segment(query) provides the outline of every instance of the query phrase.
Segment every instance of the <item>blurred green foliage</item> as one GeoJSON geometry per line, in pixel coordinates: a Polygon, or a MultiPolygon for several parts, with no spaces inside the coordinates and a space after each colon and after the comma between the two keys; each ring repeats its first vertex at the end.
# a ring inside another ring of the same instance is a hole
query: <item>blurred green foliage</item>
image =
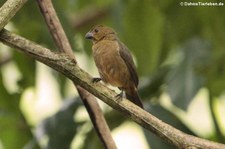
{"type": "MultiPolygon", "coordinates": [[[[140,81],[140,93],[144,101],[147,110],[166,122],[179,129],[190,134],[196,134],[186,124],[173,113],[165,109],[158,101],[159,98],[162,93],[168,93],[174,105],[181,109],[186,110],[195,96],[201,88],[207,88],[213,100],[224,95],[225,89],[225,51],[224,47],[225,37],[225,6],[216,7],[198,6],[193,7],[181,6],[179,2],[174,0],[163,1],[145,0],[118,0],[114,1],[96,0],[59,0],[53,2],[62,24],[68,36],[75,52],[86,53],[86,57],[91,57],[91,43],[80,39],[85,44],[82,52],[73,37],[80,34],[82,38],[88,30],[95,24],[104,24],[112,27],[117,31],[120,38],[129,48],[135,56],[137,64],[140,81]],[[103,10],[100,14],[94,16],[99,10],[103,10]],[[91,19],[85,19],[91,16],[94,17],[91,19]],[[151,99],[155,99],[153,104],[151,99]]],[[[0,139],[5,149],[26,147],[33,148],[39,148],[36,141],[30,144],[34,140],[40,140],[38,133],[32,132],[33,128],[28,126],[19,106],[21,96],[27,87],[36,87],[36,64],[32,59],[12,49],[10,61],[15,63],[23,77],[18,81],[19,89],[18,93],[9,93],[2,79],[3,63],[0,64],[0,139]]],[[[49,137],[49,141],[46,148],[69,148],[72,140],[76,135],[80,126],[84,123],[91,123],[87,121],[81,123],[73,121],[73,114],[83,105],[74,102],[60,110],[54,115],[45,120],[37,126],[37,130],[39,130],[49,137]]],[[[17,33],[35,42],[52,49],[57,50],[45,24],[44,20],[35,1],[29,1],[17,14],[11,21],[17,33]]],[[[110,127],[113,129],[128,120],[119,114],[110,109],[105,115],[110,127]]],[[[98,140],[97,136],[93,130],[86,131],[83,148],[101,148],[101,144],[98,140]]],[[[147,141],[152,148],[173,148],[148,132],[144,130],[147,141]]],[[[211,136],[203,136],[206,138],[219,142],[225,143],[225,137],[221,132],[222,128],[218,127],[211,136]]],[[[59,83],[60,89],[63,99],[67,98],[65,86],[66,79],[60,75],[54,75],[59,83]]],[[[218,125],[219,117],[213,118],[214,126],[218,125]]],[[[4,58],[4,54],[0,54],[0,63],[4,58]]],[[[212,116],[216,109],[210,108],[212,116]]],[[[221,2],[215,0],[209,2],[221,2]]],[[[89,64],[94,61],[88,61],[89,64]]]]}

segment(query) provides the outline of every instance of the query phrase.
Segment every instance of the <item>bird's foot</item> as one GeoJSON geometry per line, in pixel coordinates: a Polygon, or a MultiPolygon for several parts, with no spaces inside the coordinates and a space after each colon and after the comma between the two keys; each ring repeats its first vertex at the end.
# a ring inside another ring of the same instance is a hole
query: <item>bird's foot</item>
{"type": "Polygon", "coordinates": [[[93,78],[92,81],[92,83],[96,83],[102,80],[101,78],[93,78]]]}
{"type": "Polygon", "coordinates": [[[117,99],[122,99],[123,95],[122,96],[122,92],[118,94],[114,97],[117,99]]]}
{"type": "Polygon", "coordinates": [[[122,99],[124,96],[124,92],[122,90],[121,93],[120,93],[115,96],[116,100],[122,100],[122,99]]]}

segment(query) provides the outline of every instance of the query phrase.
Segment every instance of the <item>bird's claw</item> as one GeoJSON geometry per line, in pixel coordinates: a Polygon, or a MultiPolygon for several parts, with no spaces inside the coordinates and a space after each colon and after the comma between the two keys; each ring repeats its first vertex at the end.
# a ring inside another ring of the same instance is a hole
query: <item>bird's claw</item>
{"type": "Polygon", "coordinates": [[[92,81],[92,83],[96,83],[102,80],[101,78],[93,78],[92,81]]]}
{"type": "Polygon", "coordinates": [[[123,92],[120,93],[115,96],[116,100],[122,100],[123,96],[123,92]]]}

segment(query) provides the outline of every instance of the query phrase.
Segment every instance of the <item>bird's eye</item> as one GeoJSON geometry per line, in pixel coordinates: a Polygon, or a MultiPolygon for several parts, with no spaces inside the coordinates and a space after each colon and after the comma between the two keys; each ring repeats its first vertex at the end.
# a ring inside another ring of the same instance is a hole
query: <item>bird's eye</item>
{"type": "Polygon", "coordinates": [[[97,33],[100,31],[97,29],[94,30],[96,34],[97,33]]]}

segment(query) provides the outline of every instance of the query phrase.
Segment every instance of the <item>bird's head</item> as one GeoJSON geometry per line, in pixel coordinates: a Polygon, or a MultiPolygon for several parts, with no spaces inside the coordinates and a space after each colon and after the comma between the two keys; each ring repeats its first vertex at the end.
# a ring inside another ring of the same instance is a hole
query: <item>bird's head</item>
{"type": "Polygon", "coordinates": [[[102,40],[113,40],[117,38],[116,36],[116,32],[111,28],[106,26],[101,25],[97,25],[93,27],[92,28],[85,36],[86,39],[90,39],[95,43],[96,43],[102,40]]]}

